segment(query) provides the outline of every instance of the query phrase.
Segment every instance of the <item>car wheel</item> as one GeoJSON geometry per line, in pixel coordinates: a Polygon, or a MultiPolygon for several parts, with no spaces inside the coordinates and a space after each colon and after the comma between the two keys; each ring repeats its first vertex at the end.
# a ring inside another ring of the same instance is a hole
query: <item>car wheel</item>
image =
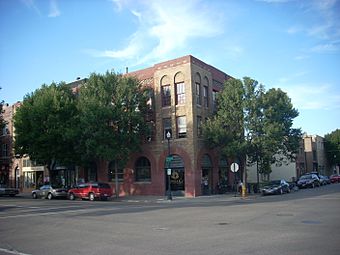
{"type": "Polygon", "coordinates": [[[70,193],[69,198],[71,200],[75,200],[75,195],[72,193],[70,193]]]}
{"type": "Polygon", "coordinates": [[[32,195],[33,199],[37,199],[37,194],[36,193],[32,193],[32,195]]]}
{"type": "Polygon", "coordinates": [[[94,193],[90,193],[89,195],[89,199],[90,201],[94,201],[95,199],[94,193]]]}
{"type": "Polygon", "coordinates": [[[51,200],[53,197],[52,193],[48,193],[47,198],[47,199],[51,200]]]}

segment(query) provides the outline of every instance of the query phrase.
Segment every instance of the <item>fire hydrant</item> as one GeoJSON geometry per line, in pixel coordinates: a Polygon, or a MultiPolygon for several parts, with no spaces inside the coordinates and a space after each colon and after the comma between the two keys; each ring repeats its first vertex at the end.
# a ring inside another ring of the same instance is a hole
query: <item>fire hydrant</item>
{"type": "Polygon", "coordinates": [[[242,186],[242,188],[241,193],[243,198],[246,197],[246,187],[244,183],[242,186]]]}

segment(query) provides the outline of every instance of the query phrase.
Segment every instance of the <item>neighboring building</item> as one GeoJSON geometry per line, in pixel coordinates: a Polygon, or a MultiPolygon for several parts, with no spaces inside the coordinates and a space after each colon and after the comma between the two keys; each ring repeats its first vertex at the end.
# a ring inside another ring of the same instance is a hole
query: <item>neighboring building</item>
{"type": "MultiPolygon", "coordinates": [[[[320,136],[316,135],[309,135],[305,134],[302,138],[300,144],[299,152],[296,156],[295,161],[290,162],[284,161],[279,166],[275,164],[271,165],[272,172],[269,176],[265,176],[261,175],[260,181],[268,180],[281,179],[285,179],[288,181],[295,181],[302,175],[309,172],[317,172],[323,175],[331,175],[332,173],[331,169],[329,169],[326,158],[324,144],[324,138],[320,136]]],[[[256,165],[255,164],[247,168],[248,182],[257,183],[256,165]]]]}
{"type": "Polygon", "coordinates": [[[306,172],[317,172],[323,175],[328,175],[332,174],[332,173],[328,166],[326,156],[324,144],[324,138],[320,136],[316,135],[306,135],[306,133],[303,137],[304,142],[305,164],[305,168],[306,172]]]}

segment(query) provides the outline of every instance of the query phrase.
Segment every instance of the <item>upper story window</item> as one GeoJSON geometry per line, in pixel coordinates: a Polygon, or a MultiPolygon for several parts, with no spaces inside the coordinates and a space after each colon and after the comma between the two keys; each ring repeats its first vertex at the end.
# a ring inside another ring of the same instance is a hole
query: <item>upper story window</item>
{"type": "Polygon", "coordinates": [[[171,94],[170,85],[165,85],[161,87],[162,106],[164,107],[169,106],[171,106],[171,94]]]}
{"type": "Polygon", "coordinates": [[[197,137],[202,137],[202,118],[201,116],[197,116],[197,137]]]}
{"type": "Polygon", "coordinates": [[[184,82],[180,82],[182,83],[177,83],[176,86],[176,105],[184,105],[185,103],[185,86],[184,82]]]}
{"type": "Polygon", "coordinates": [[[204,106],[207,107],[209,106],[208,95],[208,86],[204,86],[203,92],[203,96],[204,106]]]}
{"type": "Polygon", "coordinates": [[[169,130],[171,134],[172,132],[171,118],[164,118],[163,121],[163,139],[165,140],[167,139],[166,135],[169,130]]]}
{"type": "Polygon", "coordinates": [[[9,156],[8,153],[8,144],[4,143],[2,146],[2,156],[5,157],[9,156]]]}
{"type": "Polygon", "coordinates": [[[201,84],[196,82],[195,87],[196,85],[196,103],[197,105],[201,105],[201,84]]]}
{"type": "Polygon", "coordinates": [[[209,106],[209,81],[207,77],[205,76],[203,80],[203,103],[204,107],[208,108],[209,106]]]}
{"type": "Polygon", "coordinates": [[[213,106],[213,110],[216,111],[217,111],[217,96],[218,92],[214,90],[213,90],[212,94],[213,106]]]}
{"type": "Polygon", "coordinates": [[[187,135],[186,117],[187,116],[180,116],[178,117],[177,118],[177,137],[180,138],[185,138],[187,135]]]}
{"type": "Polygon", "coordinates": [[[201,77],[199,73],[197,72],[195,75],[195,91],[196,103],[197,105],[201,105],[202,103],[202,98],[201,100],[202,95],[201,90],[201,77]]]}

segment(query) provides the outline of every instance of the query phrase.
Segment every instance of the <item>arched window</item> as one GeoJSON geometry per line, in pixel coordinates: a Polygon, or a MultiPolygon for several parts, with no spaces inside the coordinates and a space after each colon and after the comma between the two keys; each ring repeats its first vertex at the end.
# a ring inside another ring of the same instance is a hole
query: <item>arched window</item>
{"type": "Polygon", "coordinates": [[[184,105],[185,103],[185,90],[184,75],[180,72],[176,74],[174,78],[175,86],[176,101],[176,105],[184,105]]]}
{"type": "Polygon", "coordinates": [[[195,78],[195,88],[196,103],[197,105],[201,105],[201,77],[199,73],[196,73],[195,78]]]}
{"type": "Polygon", "coordinates": [[[204,77],[203,82],[203,101],[204,107],[208,108],[209,106],[209,81],[207,77],[204,77]]]}
{"type": "Polygon", "coordinates": [[[171,95],[170,78],[169,80],[168,76],[163,76],[160,82],[161,86],[161,91],[162,107],[172,106],[171,105],[171,95]]]}
{"type": "Polygon", "coordinates": [[[149,160],[145,157],[141,157],[136,161],[135,168],[135,181],[138,182],[150,182],[151,180],[151,165],[149,160]]]}

